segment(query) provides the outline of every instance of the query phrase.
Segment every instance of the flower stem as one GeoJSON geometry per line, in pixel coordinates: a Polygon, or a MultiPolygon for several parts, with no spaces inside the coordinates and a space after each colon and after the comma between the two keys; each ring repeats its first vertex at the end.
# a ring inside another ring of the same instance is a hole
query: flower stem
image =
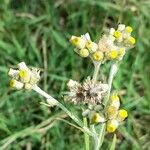
{"type": "Polygon", "coordinates": [[[93,124],[89,127],[91,127],[91,130],[94,134],[93,141],[94,139],[94,150],[99,150],[99,143],[98,145],[99,141],[96,130],[95,129],[95,125],[93,124]]]}
{"type": "MultiPolygon", "coordinates": [[[[99,139],[97,135],[97,133],[95,129],[95,125],[91,125],[91,129],[94,134],[93,141],[94,139],[94,150],[99,150],[99,139]]],[[[98,74],[101,64],[100,62],[96,63],[98,62],[94,62],[94,70],[93,77],[93,81],[96,82],[98,75],[98,74]]]]}
{"type": "Polygon", "coordinates": [[[106,124],[102,124],[101,127],[100,133],[99,134],[99,138],[98,143],[99,141],[98,145],[99,149],[101,147],[104,139],[105,133],[106,124]]]}
{"type": "MultiPolygon", "coordinates": [[[[84,137],[85,145],[85,150],[90,150],[90,146],[89,143],[90,145],[89,140],[89,135],[86,133],[84,133],[84,137]]],[[[87,119],[86,117],[83,118],[84,126],[88,128],[88,124],[87,119]]]]}
{"type": "Polygon", "coordinates": [[[99,143],[98,145],[99,141],[98,137],[94,137],[94,142],[95,142],[94,146],[94,150],[99,150],[99,143]]]}
{"type": "Polygon", "coordinates": [[[67,113],[70,117],[71,118],[81,127],[83,128],[84,132],[85,132],[91,136],[94,136],[92,132],[86,127],[84,125],[81,120],[80,120],[73,114],[62,104],[51,96],[41,89],[36,85],[33,87],[33,90],[47,99],[47,103],[51,105],[52,103],[52,105],[56,105],[61,108],[65,113],[66,111],[66,115],[67,113]]]}
{"type": "MultiPolygon", "coordinates": [[[[112,86],[112,83],[115,75],[116,75],[118,68],[117,64],[115,63],[113,64],[112,64],[109,75],[108,84],[108,91],[106,99],[107,100],[103,103],[105,104],[105,108],[106,108],[110,98],[110,94],[112,86]]],[[[99,134],[99,148],[100,148],[103,142],[104,138],[105,131],[106,125],[107,124],[103,124],[99,134]]]]}
{"type": "Polygon", "coordinates": [[[110,71],[108,82],[108,91],[105,103],[106,108],[108,103],[109,102],[110,94],[112,86],[112,83],[115,75],[116,75],[118,68],[117,64],[115,63],[113,64],[112,65],[110,71]]]}
{"type": "Polygon", "coordinates": [[[97,79],[98,75],[98,74],[101,64],[100,62],[96,63],[98,62],[94,63],[94,68],[95,66],[93,76],[94,83],[97,79]]]}

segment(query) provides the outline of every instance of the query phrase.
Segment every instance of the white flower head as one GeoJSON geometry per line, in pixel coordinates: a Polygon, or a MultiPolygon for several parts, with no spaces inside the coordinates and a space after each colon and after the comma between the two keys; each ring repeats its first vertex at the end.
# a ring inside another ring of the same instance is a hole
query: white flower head
{"type": "Polygon", "coordinates": [[[99,41],[98,46],[99,50],[103,52],[107,52],[114,48],[115,47],[114,43],[114,39],[113,36],[111,36],[103,35],[101,39],[99,41]]]}
{"type": "Polygon", "coordinates": [[[10,68],[8,74],[12,79],[10,81],[10,85],[12,88],[21,89],[23,88],[28,89],[32,89],[33,86],[37,84],[37,83],[40,79],[40,70],[35,68],[30,69],[25,63],[26,62],[22,62],[18,64],[18,68],[17,70],[10,68]]]}
{"type": "Polygon", "coordinates": [[[100,82],[99,81],[95,82],[91,79],[90,78],[89,76],[85,81],[81,84],[75,81],[69,81],[68,86],[69,90],[71,90],[67,93],[69,94],[65,97],[67,101],[68,100],[69,100],[75,103],[76,104],[89,104],[94,105],[103,103],[102,102],[102,100],[108,89],[108,85],[107,84],[103,84],[100,82]]]}

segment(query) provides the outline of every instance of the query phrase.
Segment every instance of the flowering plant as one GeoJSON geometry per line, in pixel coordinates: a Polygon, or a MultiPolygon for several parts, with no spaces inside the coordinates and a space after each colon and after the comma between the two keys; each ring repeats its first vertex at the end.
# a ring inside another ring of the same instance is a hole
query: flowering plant
{"type": "MultiPolygon", "coordinates": [[[[10,69],[8,74],[11,78],[10,83],[10,87],[17,89],[33,90],[46,98],[46,105],[50,107],[53,106],[58,106],[75,121],[76,125],[74,126],[82,131],[85,135],[85,149],[88,150],[89,148],[89,135],[93,138],[94,142],[93,146],[95,150],[99,150],[102,145],[104,136],[106,132],[110,133],[114,133],[120,124],[123,120],[127,118],[128,114],[125,109],[120,108],[120,100],[117,92],[111,92],[112,83],[115,76],[118,70],[119,66],[119,62],[122,60],[128,49],[131,49],[135,43],[135,39],[131,35],[132,31],[132,27],[119,24],[116,31],[113,27],[105,34],[99,39],[98,43],[92,41],[90,37],[89,33],[79,36],[72,36],[70,41],[75,48],[74,51],[80,56],[84,58],[89,57],[94,65],[94,72],[92,77],[88,77],[81,83],[78,81],[70,80],[67,84],[68,90],[64,96],[64,101],[71,102],[75,105],[80,105],[83,117],[83,121],[61,103],[50,95],[45,92],[37,85],[40,78],[40,70],[35,68],[29,68],[24,62],[18,63],[18,69],[10,69]],[[101,64],[107,63],[107,61],[111,61],[110,73],[108,78],[108,82],[104,83],[98,80],[98,77],[101,64]],[[97,126],[101,126],[101,128],[96,128],[97,126]]],[[[116,135],[114,134],[114,139],[112,145],[115,145],[116,135]]]]}

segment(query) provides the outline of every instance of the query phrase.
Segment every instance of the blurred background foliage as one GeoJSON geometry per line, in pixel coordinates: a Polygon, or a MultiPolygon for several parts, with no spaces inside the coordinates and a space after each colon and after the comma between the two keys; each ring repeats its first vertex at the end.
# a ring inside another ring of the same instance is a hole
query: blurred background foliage
{"type": "MultiPolygon", "coordinates": [[[[89,32],[94,40],[98,41],[103,32],[109,27],[116,27],[120,23],[133,26],[133,33],[137,40],[135,48],[128,52],[121,64],[120,69],[113,83],[113,88],[119,92],[123,105],[129,112],[129,116],[126,122],[121,126],[117,132],[117,150],[124,150],[128,149],[133,150],[150,150],[150,59],[150,0],[60,0],[0,0],[0,149],[17,150],[27,149],[54,150],[83,150],[84,144],[83,134],[78,130],[64,122],[63,119],[72,122],[62,111],[57,108],[49,108],[39,103],[45,100],[34,92],[14,91],[10,90],[8,86],[9,79],[7,76],[8,67],[12,67],[20,61],[24,61],[29,65],[38,67],[42,69],[41,80],[39,86],[47,91],[64,103],[60,93],[66,90],[65,84],[70,78],[80,81],[92,73],[93,69],[91,62],[87,59],[82,59],[76,55],[68,41],[71,35],[80,35],[89,32]]],[[[110,64],[108,63],[102,66],[100,79],[106,82],[110,64]]],[[[107,135],[102,149],[107,150],[111,141],[113,135],[107,135]]],[[[65,104],[73,111],[77,112],[71,104],[65,104]]]]}

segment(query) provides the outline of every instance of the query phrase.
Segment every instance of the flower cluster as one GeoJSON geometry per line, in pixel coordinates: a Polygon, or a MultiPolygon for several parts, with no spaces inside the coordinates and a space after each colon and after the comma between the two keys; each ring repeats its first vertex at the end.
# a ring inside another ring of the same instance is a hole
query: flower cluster
{"type": "Polygon", "coordinates": [[[29,69],[25,63],[23,62],[22,62],[18,64],[18,69],[14,69],[10,68],[8,74],[12,79],[10,81],[10,87],[13,88],[18,89],[22,89],[24,88],[30,90],[28,89],[32,89],[33,86],[37,84],[37,83],[40,79],[40,71],[36,68],[29,69]]]}
{"type": "Polygon", "coordinates": [[[85,34],[80,37],[74,36],[71,37],[70,42],[76,47],[75,50],[81,57],[88,57],[88,56],[94,61],[99,62],[107,60],[112,60],[117,61],[122,60],[123,56],[125,55],[126,49],[131,48],[135,43],[135,38],[131,36],[131,33],[133,29],[129,26],[125,26],[124,24],[119,24],[117,30],[116,30],[113,28],[111,28],[109,32],[101,37],[98,43],[98,44],[92,41],[88,33],[85,34]]]}
{"type": "Polygon", "coordinates": [[[89,108],[85,110],[85,111],[81,114],[85,117],[89,118],[89,120],[91,124],[106,123],[106,126],[107,132],[111,133],[115,131],[121,122],[126,118],[127,118],[128,114],[126,110],[122,109],[119,109],[120,105],[120,101],[118,96],[116,95],[118,94],[112,94],[110,98],[110,102],[109,106],[105,109],[101,106],[103,105],[94,105],[96,106],[89,105],[89,108]]]}
{"type": "Polygon", "coordinates": [[[99,105],[102,101],[102,99],[106,93],[108,89],[108,85],[106,84],[100,83],[102,82],[96,81],[96,82],[88,77],[81,85],[80,83],[76,81],[70,80],[67,85],[70,91],[69,91],[67,96],[63,97],[67,100],[69,100],[75,103],[76,104],[90,104],[95,105],[99,103],[99,105]]]}
{"type": "Polygon", "coordinates": [[[110,98],[110,103],[106,110],[107,125],[106,128],[107,126],[107,131],[110,133],[114,132],[117,128],[118,127],[120,122],[122,122],[126,117],[127,119],[128,114],[126,110],[122,109],[119,109],[120,105],[120,101],[118,96],[116,95],[118,94],[112,94],[110,98]]]}
{"type": "Polygon", "coordinates": [[[96,42],[91,41],[91,39],[89,33],[84,34],[86,35],[81,35],[81,37],[73,36],[71,37],[70,42],[76,47],[75,52],[76,52],[82,57],[86,57],[91,56],[89,57],[95,61],[101,61],[103,58],[103,53],[99,51],[98,50],[98,44],[94,43],[96,42]]]}

